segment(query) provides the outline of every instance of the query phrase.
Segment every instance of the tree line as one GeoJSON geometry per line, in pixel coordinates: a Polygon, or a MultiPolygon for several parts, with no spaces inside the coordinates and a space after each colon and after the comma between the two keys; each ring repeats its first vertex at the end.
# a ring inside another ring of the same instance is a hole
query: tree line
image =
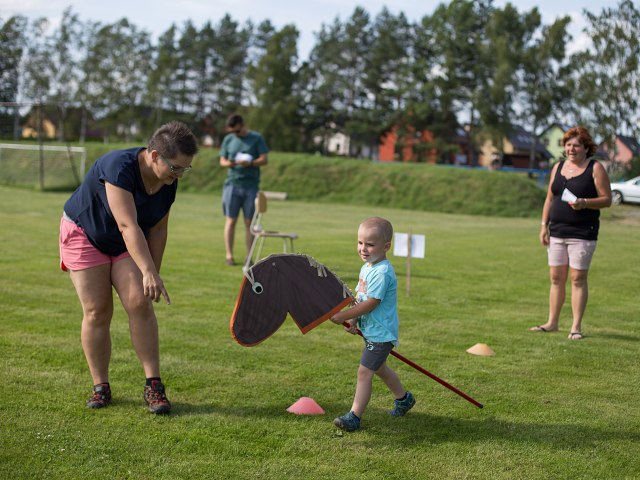
{"type": "Polygon", "coordinates": [[[374,16],[358,6],[347,19],[321,25],[308,58],[298,59],[298,31],[294,24],[276,28],[270,21],[238,23],[227,14],[216,23],[207,20],[199,29],[192,21],[172,25],[153,42],[149,33],[124,18],[111,24],[82,20],[70,8],[64,11],[61,22],[52,30],[46,18],[30,21],[19,15],[0,21],[0,102],[27,102],[55,105],[62,120],[69,111],[81,112],[79,129],[82,139],[91,119],[98,121],[110,138],[146,137],[158,124],[177,117],[186,121],[200,133],[212,132],[218,140],[224,133],[224,121],[229,112],[243,112],[250,127],[263,133],[272,149],[284,151],[318,151],[335,132],[348,134],[355,152],[372,152],[383,135],[395,127],[400,139],[426,129],[433,133],[433,140],[416,145],[418,155],[436,148],[444,162],[462,130],[472,146],[489,137],[498,146],[516,124],[535,134],[556,121],[585,125],[602,140],[618,134],[640,137],[639,93],[640,89],[640,12],[631,0],[622,0],[615,6],[585,13],[591,48],[569,54],[571,17],[565,16],[545,25],[537,8],[521,11],[509,3],[498,9],[491,0],[451,0],[416,22],[384,9],[374,16]]]}

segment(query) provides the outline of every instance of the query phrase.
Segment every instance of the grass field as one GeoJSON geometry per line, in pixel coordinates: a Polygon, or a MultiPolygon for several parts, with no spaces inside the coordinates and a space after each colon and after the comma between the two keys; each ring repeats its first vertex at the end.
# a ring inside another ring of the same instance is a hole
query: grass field
{"type": "MultiPolygon", "coordinates": [[[[58,269],[57,234],[62,206],[69,194],[0,187],[1,252],[0,263],[0,416],[0,478],[232,479],[388,479],[640,479],[640,410],[636,404],[639,381],[638,270],[640,263],[640,225],[630,220],[639,209],[625,206],[605,211],[599,244],[590,275],[590,298],[584,325],[585,341],[567,341],[570,309],[563,310],[560,333],[534,334],[526,328],[545,321],[548,290],[546,254],[537,242],[539,220],[441,214],[371,207],[271,201],[264,227],[284,227],[301,235],[295,249],[314,256],[353,286],[361,263],[354,250],[357,222],[369,215],[389,217],[398,232],[412,231],[427,235],[427,259],[412,261],[411,296],[404,295],[405,259],[391,257],[399,277],[400,352],[483,403],[481,410],[392,357],[389,362],[419,401],[407,416],[396,420],[385,413],[393,402],[381,383],[375,380],[373,397],[358,433],[339,435],[331,421],[351,406],[361,342],[327,321],[303,337],[290,319],[274,336],[255,348],[243,348],[232,341],[228,324],[241,281],[241,267],[225,267],[219,194],[181,193],[174,208],[162,274],[173,304],[157,306],[161,335],[163,377],[175,411],[170,417],[154,417],[145,410],[142,399],[143,374],[130,344],[126,319],[118,303],[112,326],[113,346],[111,377],[115,405],[97,412],[83,407],[92,386],[79,341],[81,310],[69,278],[58,269]],[[327,411],[325,415],[306,417],[289,414],[285,409],[303,395],[312,397],[327,411]],[[487,343],[497,352],[495,357],[475,357],[464,351],[477,342],[487,343]]],[[[266,244],[274,253],[280,244],[266,244]]]]}

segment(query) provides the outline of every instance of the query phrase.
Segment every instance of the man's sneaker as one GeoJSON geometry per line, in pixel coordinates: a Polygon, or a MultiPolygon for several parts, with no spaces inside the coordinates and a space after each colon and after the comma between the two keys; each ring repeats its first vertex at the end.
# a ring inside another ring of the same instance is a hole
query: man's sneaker
{"type": "Polygon", "coordinates": [[[156,414],[162,414],[169,413],[171,409],[171,405],[165,394],[165,387],[160,381],[152,380],[151,382],[151,386],[145,386],[144,393],[144,399],[148,406],[149,411],[156,414]]]}
{"type": "Polygon", "coordinates": [[[86,407],[96,409],[106,407],[111,404],[111,392],[109,384],[98,384],[93,386],[93,395],[86,401],[86,407]]]}
{"type": "Polygon", "coordinates": [[[405,415],[415,404],[415,399],[411,392],[407,391],[405,400],[400,400],[396,399],[394,405],[394,409],[388,412],[389,414],[396,417],[405,415]]]}
{"type": "Polygon", "coordinates": [[[360,428],[360,419],[351,411],[346,414],[335,419],[333,423],[337,427],[348,432],[352,432],[360,428]]]}

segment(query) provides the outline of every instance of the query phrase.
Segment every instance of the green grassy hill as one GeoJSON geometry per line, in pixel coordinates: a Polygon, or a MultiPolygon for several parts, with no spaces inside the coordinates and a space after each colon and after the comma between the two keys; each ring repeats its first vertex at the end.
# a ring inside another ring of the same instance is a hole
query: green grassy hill
{"type": "MultiPolygon", "coordinates": [[[[498,171],[468,170],[426,164],[373,163],[369,161],[302,154],[271,152],[269,158],[269,163],[262,171],[262,190],[287,192],[289,199],[294,200],[396,208],[435,212],[510,217],[532,217],[540,214],[545,192],[524,174],[498,171]]],[[[181,190],[193,192],[220,192],[227,172],[218,165],[218,150],[203,148],[194,161],[194,170],[181,181],[181,190]]],[[[18,157],[18,153],[7,150],[3,155],[3,161],[11,164],[12,168],[0,173],[0,184],[17,186],[23,183],[30,187],[37,184],[37,158],[33,152],[29,158],[18,157]],[[21,174],[21,167],[27,173],[21,174]]],[[[47,190],[72,188],[74,181],[67,161],[63,158],[47,170],[47,190]]],[[[86,147],[88,168],[95,159],[113,149],[132,147],[130,144],[110,144],[88,143],[86,147]]]]}
{"type": "MultiPolygon", "coordinates": [[[[261,189],[287,192],[290,199],[294,200],[362,205],[429,211],[510,217],[529,217],[538,215],[546,193],[524,174],[494,171],[466,170],[441,166],[420,164],[385,164],[353,159],[319,157],[311,155],[278,153],[271,153],[269,163],[262,171],[261,189]]],[[[218,166],[217,151],[203,150],[194,162],[194,171],[182,180],[182,188],[189,191],[220,191],[227,172],[218,166]]]]}

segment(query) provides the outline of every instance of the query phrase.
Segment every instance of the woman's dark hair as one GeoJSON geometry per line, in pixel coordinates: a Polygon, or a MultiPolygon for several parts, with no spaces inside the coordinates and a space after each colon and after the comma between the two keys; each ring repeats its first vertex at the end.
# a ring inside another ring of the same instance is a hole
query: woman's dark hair
{"type": "Polygon", "coordinates": [[[187,125],[178,121],[172,121],[158,128],[149,140],[148,147],[149,150],[157,150],[162,157],[171,158],[175,158],[180,154],[191,156],[195,155],[198,151],[197,139],[187,125]]]}

